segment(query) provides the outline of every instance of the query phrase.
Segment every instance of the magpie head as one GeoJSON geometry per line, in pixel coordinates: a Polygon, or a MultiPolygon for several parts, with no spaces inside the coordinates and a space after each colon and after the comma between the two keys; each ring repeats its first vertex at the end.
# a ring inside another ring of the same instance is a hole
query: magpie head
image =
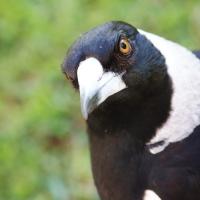
{"type": "Polygon", "coordinates": [[[136,113],[142,103],[148,102],[148,99],[156,96],[161,96],[162,92],[166,86],[166,82],[168,82],[167,70],[164,57],[156,47],[143,35],[134,27],[131,25],[123,22],[113,21],[97,27],[82,35],[71,47],[68,51],[65,59],[62,65],[62,69],[64,73],[74,86],[74,87],[80,91],[81,105],[83,116],[87,120],[92,116],[97,116],[100,118],[110,118],[116,119],[122,116],[126,118],[130,118],[130,112],[136,113]]]}

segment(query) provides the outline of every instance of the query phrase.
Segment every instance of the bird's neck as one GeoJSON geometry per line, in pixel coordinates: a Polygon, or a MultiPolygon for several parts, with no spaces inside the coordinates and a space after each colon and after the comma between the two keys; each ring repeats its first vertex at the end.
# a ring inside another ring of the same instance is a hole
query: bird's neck
{"type": "Polygon", "coordinates": [[[145,35],[162,54],[165,58],[168,71],[168,73],[172,81],[173,93],[171,103],[171,111],[169,116],[167,120],[157,131],[155,135],[148,143],[153,147],[149,150],[154,154],[158,153],[162,151],[171,143],[178,142],[188,137],[193,131],[200,123],[200,86],[200,60],[190,51],[184,47],[171,41],[165,39],[150,33],[139,30],[142,35],[145,35]],[[161,146],[153,145],[161,141],[164,141],[161,146]]]}
{"type": "Polygon", "coordinates": [[[127,96],[124,96],[119,99],[124,99],[127,101],[118,101],[117,96],[112,98],[113,101],[107,101],[92,112],[87,121],[89,137],[90,138],[91,156],[93,173],[96,185],[102,200],[125,200],[141,199],[143,190],[147,182],[144,177],[149,177],[145,175],[150,169],[150,154],[146,149],[146,143],[156,133],[156,128],[162,124],[167,119],[170,108],[171,91],[170,82],[166,81],[166,85],[161,88],[163,89],[151,94],[128,93],[127,96]]]}
{"type": "Polygon", "coordinates": [[[105,103],[99,105],[89,116],[87,122],[88,131],[93,135],[99,136],[99,139],[104,139],[107,135],[111,135],[112,138],[123,136],[124,131],[133,141],[140,141],[141,144],[145,144],[154,136],[157,129],[166,121],[170,111],[171,97],[171,83],[168,76],[165,81],[162,86],[162,87],[152,93],[139,92],[127,90],[129,92],[123,91],[122,93],[112,97],[112,98],[105,101],[105,103]],[[120,99],[124,99],[123,101],[120,99]]]}
{"type": "MultiPolygon", "coordinates": [[[[149,154],[146,154],[144,144],[139,141],[134,139],[128,132],[124,131],[125,132],[118,133],[117,132],[115,136],[107,134],[103,138],[99,138],[99,136],[94,134],[89,134],[90,140],[92,166],[95,183],[102,200],[125,200],[139,199],[139,197],[143,196],[143,190],[146,185],[146,180],[141,180],[141,177],[148,177],[144,175],[148,172],[149,169],[145,163],[148,159],[149,154]]],[[[150,166],[149,163],[148,161],[148,166],[150,166]]]]}

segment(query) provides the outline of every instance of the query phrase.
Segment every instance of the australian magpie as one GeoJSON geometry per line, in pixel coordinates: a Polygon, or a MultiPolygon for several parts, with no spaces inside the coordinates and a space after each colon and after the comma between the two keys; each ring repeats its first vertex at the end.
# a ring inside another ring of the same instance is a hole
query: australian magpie
{"type": "Polygon", "coordinates": [[[112,21],[97,27],[80,36],[69,49],[62,65],[63,72],[80,93],[80,97],[82,113],[86,121],[90,145],[92,168],[95,184],[102,200],[200,200],[200,67],[199,52],[192,52],[180,45],[153,34],[137,29],[128,23],[117,21],[112,21]]]}

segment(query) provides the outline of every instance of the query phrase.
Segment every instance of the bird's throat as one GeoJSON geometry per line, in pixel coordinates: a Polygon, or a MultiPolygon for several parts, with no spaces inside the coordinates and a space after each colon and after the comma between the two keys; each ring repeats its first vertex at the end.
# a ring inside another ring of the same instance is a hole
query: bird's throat
{"type": "Polygon", "coordinates": [[[168,81],[166,81],[166,85],[162,87],[164,89],[157,95],[149,94],[147,98],[141,98],[142,95],[135,93],[130,95],[129,91],[124,90],[123,93],[113,96],[112,99],[108,99],[105,103],[100,105],[89,117],[87,121],[89,138],[90,140],[90,147],[92,166],[95,183],[102,200],[126,200],[141,199],[145,188],[146,188],[148,175],[151,168],[152,155],[146,148],[146,144],[154,135],[157,127],[158,127],[167,119],[170,108],[170,100],[171,88],[168,81]],[[119,99],[123,99],[123,101],[119,101],[119,99]]]}
{"type": "Polygon", "coordinates": [[[89,134],[90,139],[91,157],[93,174],[96,186],[100,196],[102,200],[128,200],[137,199],[143,195],[143,191],[146,185],[146,181],[144,180],[140,183],[138,188],[139,177],[146,177],[143,174],[148,172],[150,165],[146,166],[146,154],[144,149],[144,145],[139,142],[135,140],[126,132],[122,132],[121,134],[109,135],[109,133],[100,139],[98,135],[89,134]]]}

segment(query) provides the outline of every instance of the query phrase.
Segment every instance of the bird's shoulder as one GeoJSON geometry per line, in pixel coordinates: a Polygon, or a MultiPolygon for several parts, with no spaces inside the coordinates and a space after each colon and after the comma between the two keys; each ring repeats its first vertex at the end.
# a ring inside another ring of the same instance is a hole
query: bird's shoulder
{"type": "Polygon", "coordinates": [[[168,145],[165,150],[159,153],[154,155],[155,161],[155,163],[161,163],[160,167],[161,166],[169,165],[170,166],[178,166],[183,167],[191,165],[194,166],[198,166],[199,168],[199,174],[200,172],[200,126],[199,124],[189,136],[182,140],[168,145]]]}
{"type": "Polygon", "coordinates": [[[164,199],[169,199],[173,200],[178,199],[191,199],[195,200],[200,199],[200,158],[200,124],[193,132],[190,136],[183,140],[179,142],[171,144],[162,152],[158,154],[154,155],[154,160],[152,169],[150,173],[149,180],[149,188],[156,192],[161,197],[164,199]]]}

